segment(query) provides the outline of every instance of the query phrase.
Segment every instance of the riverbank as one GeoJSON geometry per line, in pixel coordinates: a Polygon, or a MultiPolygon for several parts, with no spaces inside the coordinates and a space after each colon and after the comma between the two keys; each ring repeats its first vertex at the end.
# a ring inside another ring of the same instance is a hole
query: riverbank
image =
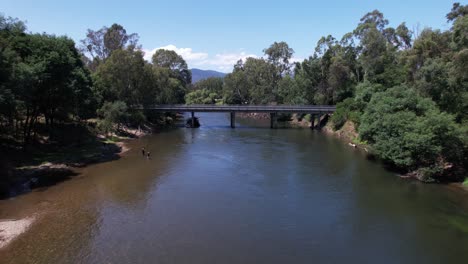
{"type": "Polygon", "coordinates": [[[17,237],[27,231],[30,226],[32,225],[36,218],[32,217],[28,217],[30,218],[26,218],[17,220],[0,220],[0,250],[5,247],[17,237]]]}
{"type": "Polygon", "coordinates": [[[65,180],[76,175],[75,169],[84,167],[90,164],[105,162],[117,159],[129,149],[125,143],[126,141],[144,136],[152,132],[152,127],[146,126],[140,129],[136,129],[125,127],[118,132],[107,136],[91,133],[87,133],[79,140],[70,144],[63,145],[43,144],[33,145],[26,150],[15,147],[4,147],[1,152],[9,154],[2,157],[0,161],[1,174],[0,177],[0,199],[11,197],[30,191],[36,188],[49,186],[65,180]]]}
{"type": "MultiPolygon", "coordinates": [[[[33,159],[22,161],[27,165],[11,168],[7,171],[8,181],[3,183],[3,197],[6,198],[12,197],[32,191],[33,189],[50,186],[66,180],[78,174],[76,170],[92,164],[110,161],[117,159],[130,149],[128,143],[132,140],[148,135],[152,133],[152,128],[146,127],[142,129],[123,128],[120,135],[114,134],[111,138],[107,138],[102,135],[97,135],[92,144],[88,144],[66,148],[66,152],[61,150],[51,153],[37,160],[33,159]],[[42,160],[50,160],[45,162],[42,160]]],[[[27,231],[34,223],[38,217],[29,215],[22,218],[14,219],[0,219],[0,250],[5,247],[18,237],[27,231]]]]}
{"type": "MultiPolygon", "coordinates": [[[[398,168],[387,163],[388,164],[384,164],[386,168],[396,173],[400,178],[407,179],[412,179],[427,183],[449,183],[468,192],[468,178],[466,178],[464,183],[460,182],[458,174],[457,168],[450,164],[445,164],[443,173],[436,178],[428,177],[423,170],[404,171],[404,169],[398,168]]],[[[344,125],[340,129],[336,130],[334,128],[333,122],[328,120],[320,120],[320,130],[326,134],[340,139],[344,141],[344,143],[353,148],[359,149],[366,152],[366,153],[370,159],[375,159],[379,157],[372,151],[372,147],[365,142],[361,141],[355,125],[352,121],[346,121],[344,125]]],[[[310,117],[299,119],[297,115],[293,115],[292,119],[289,123],[293,126],[306,127],[311,127],[310,117]]]]}
{"type": "MultiPolygon", "coordinates": [[[[0,199],[7,199],[30,192],[35,189],[48,187],[70,179],[79,174],[78,169],[94,164],[116,160],[130,150],[131,141],[151,134],[160,128],[172,126],[175,120],[183,118],[182,114],[173,116],[166,116],[156,124],[149,123],[137,128],[122,126],[117,132],[106,135],[97,134],[89,129],[82,129],[85,127],[77,127],[73,132],[81,136],[70,135],[71,144],[56,146],[44,144],[30,148],[26,151],[12,144],[7,148],[3,145],[2,152],[10,155],[0,157],[0,199]]],[[[5,247],[19,236],[26,232],[34,223],[40,215],[35,211],[28,214],[16,216],[16,219],[0,219],[0,249],[5,247]]]]}
{"type": "MultiPolygon", "coordinates": [[[[453,180],[461,178],[453,174],[457,173],[457,168],[454,168],[452,164],[446,164],[444,167],[444,171],[437,177],[433,178],[428,176],[420,169],[410,171],[406,171],[386,163],[386,168],[396,173],[400,178],[407,179],[412,179],[427,183],[451,183],[468,192],[468,183],[461,183],[459,180],[453,180]]],[[[332,122],[328,122],[322,129],[324,133],[343,139],[349,146],[364,150],[370,157],[375,158],[379,157],[372,152],[372,147],[365,142],[360,141],[359,135],[353,122],[348,120],[340,129],[334,130],[332,122]]]]}

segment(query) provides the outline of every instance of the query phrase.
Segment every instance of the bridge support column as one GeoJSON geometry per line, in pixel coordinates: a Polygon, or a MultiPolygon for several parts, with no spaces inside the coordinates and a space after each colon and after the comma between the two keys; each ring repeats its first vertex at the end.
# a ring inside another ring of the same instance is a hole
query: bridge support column
{"type": "Polygon", "coordinates": [[[324,115],[321,113],[317,115],[318,119],[317,117],[317,124],[316,128],[319,130],[323,129],[322,128],[322,120],[324,115]]]}
{"type": "Polygon", "coordinates": [[[194,128],[195,128],[195,116],[194,112],[191,112],[191,127],[194,128]]]}
{"type": "Polygon", "coordinates": [[[270,126],[273,130],[273,128],[277,128],[277,113],[270,113],[270,126]]]}
{"type": "Polygon", "coordinates": [[[235,112],[230,112],[230,124],[231,128],[235,128],[235,112]]]}

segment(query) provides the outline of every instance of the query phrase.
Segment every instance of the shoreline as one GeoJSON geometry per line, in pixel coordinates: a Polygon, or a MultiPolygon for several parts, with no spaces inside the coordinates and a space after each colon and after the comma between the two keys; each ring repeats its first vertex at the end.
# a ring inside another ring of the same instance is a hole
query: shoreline
{"type": "Polygon", "coordinates": [[[24,233],[32,226],[36,219],[36,217],[27,217],[20,219],[12,219],[0,220],[0,250],[7,247],[9,244],[22,234],[24,233]]]}
{"type": "Polygon", "coordinates": [[[94,164],[106,162],[118,159],[131,148],[126,143],[150,134],[154,131],[148,127],[143,130],[125,128],[121,130],[127,136],[121,136],[113,135],[110,139],[100,135],[96,135],[96,141],[90,144],[72,148],[68,148],[64,151],[43,154],[55,156],[49,160],[41,161],[37,164],[27,165],[32,160],[26,160],[22,163],[26,165],[20,165],[6,170],[10,181],[5,183],[4,191],[2,199],[6,199],[29,192],[38,187],[45,187],[68,179],[78,174],[76,169],[85,167],[94,164]]]}
{"type": "MultiPolygon", "coordinates": [[[[366,152],[368,156],[373,158],[380,159],[371,152],[371,147],[364,142],[359,141],[359,135],[355,129],[354,124],[350,121],[346,121],[342,128],[338,130],[333,130],[331,121],[329,122],[320,130],[326,134],[333,136],[347,142],[349,146],[366,152]]],[[[398,177],[402,179],[409,180],[416,180],[423,183],[430,184],[428,183],[443,184],[441,185],[447,184],[458,188],[464,191],[468,192],[468,186],[464,186],[462,182],[452,181],[443,181],[435,179],[428,179],[417,170],[404,173],[405,172],[398,172],[398,169],[388,169],[392,172],[398,177]]]]}
{"type": "MultiPolygon", "coordinates": [[[[47,177],[61,175],[68,175],[71,171],[71,173],[77,174],[76,169],[99,163],[113,160],[114,155],[121,157],[127,152],[131,150],[129,143],[134,140],[151,134],[153,130],[136,130],[126,129],[126,132],[133,132],[134,137],[120,137],[118,142],[108,143],[116,146],[120,149],[118,153],[113,153],[109,152],[96,158],[90,158],[82,162],[69,164],[61,163],[48,163],[42,164],[28,168],[28,173],[21,172],[21,169],[15,169],[15,177],[21,177],[25,179],[29,178],[26,182],[22,183],[23,186],[28,185],[23,192],[18,194],[19,195],[33,191],[34,187],[30,185],[35,185],[40,177],[47,177]]],[[[28,231],[38,219],[38,217],[34,212],[32,215],[21,218],[13,219],[0,219],[0,251],[5,248],[20,236],[28,231]]]]}

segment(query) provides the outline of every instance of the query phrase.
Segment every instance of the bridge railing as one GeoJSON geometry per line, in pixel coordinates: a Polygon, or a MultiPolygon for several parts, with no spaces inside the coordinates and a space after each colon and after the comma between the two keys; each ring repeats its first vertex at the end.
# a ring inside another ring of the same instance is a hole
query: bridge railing
{"type": "Polygon", "coordinates": [[[319,112],[330,113],[335,111],[336,107],[328,105],[155,105],[150,107],[140,108],[136,109],[143,109],[161,111],[192,111],[199,112],[203,111],[212,112],[277,112],[298,112],[296,113],[305,112],[319,112]]]}

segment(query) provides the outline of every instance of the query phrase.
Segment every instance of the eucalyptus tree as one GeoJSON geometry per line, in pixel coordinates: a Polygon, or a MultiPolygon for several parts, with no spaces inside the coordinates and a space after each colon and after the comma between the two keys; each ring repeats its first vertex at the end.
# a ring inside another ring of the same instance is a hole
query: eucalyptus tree
{"type": "Polygon", "coordinates": [[[102,27],[101,29],[97,30],[88,29],[85,39],[81,40],[81,50],[86,58],[85,60],[92,71],[96,70],[98,65],[106,61],[114,51],[125,49],[131,47],[135,48],[138,47],[138,43],[139,37],[137,33],[128,34],[123,26],[114,23],[111,27],[102,27]]]}
{"type": "Polygon", "coordinates": [[[191,84],[191,73],[185,60],[174,51],[162,49],[158,49],[152,57],[152,63],[154,71],[157,76],[159,85],[160,85],[162,94],[161,93],[162,102],[167,103],[183,103],[185,95],[189,85],[191,84]]]}
{"type": "Polygon", "coordinates": [[[167,68],[171,71],[171,75],[181,81],[184,87],[186,87],[191,84],[192,78],[191,73],[185,60],[173,50],[158,49],[152,57],[152,62],[155,67],[167,68]]]}

